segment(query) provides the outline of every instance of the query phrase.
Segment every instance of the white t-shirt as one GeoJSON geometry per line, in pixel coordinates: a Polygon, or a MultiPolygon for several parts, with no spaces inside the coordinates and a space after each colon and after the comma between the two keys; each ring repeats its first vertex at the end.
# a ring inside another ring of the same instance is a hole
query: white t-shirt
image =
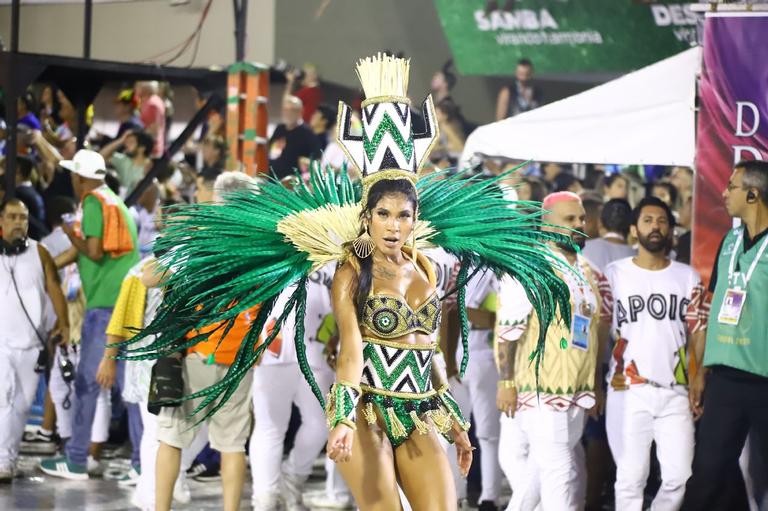
{"type": "MultiPolygon", "coordinates": [[[[467,284],[466,289],[465,306],[468,308],[479,308],[488,297],[493,294],[497,294],[499,290],[499,282],[495,275],[490,271],[479,271],[467,284]]],[[[468,342],[470,355],[470,359],[478,356],[493,359],[493,329],[474,329],[470,323],[470,329],[468,342]]],[[[462,358],[463,347],[460,341],[458,350],[457,348],[457,362],[460,363],[462,358]]]]}
{"type": "Polygon", "coordinates": [[[140,206],[134,204],[129,210],[137,226],[137,238],[141,257],[145,257],[151,255],[154,242],[158,235],[158,231],[155,222],[155,213],[151,212],[140,206]]]}
{"type": "MultiPolygon", "coordinates": [[[[66,300],[70,302],[77,300],[78,292],[82,286],[79,273],[78,268],[76,263],[72,263],[58,270],[66,300]]],[[[61,226],[56,226],[50,234],[43,238],[40,242],[48,251],[53,259],[72,247],[72,243],[64,232],[61,226]]],[[[49,309],[53,311],[52,304],[49,309]]]]}
{"type": "MultiPolygon", "coordinates": [[[[51,233],[41,239],[40,242],[48,251],[50,255],[54,258],[69,249],[72,245],[70,240],[63,230],[61,226],[56,226],[51,232],[51,233]]],[[[65,276],[65,269],[63,268],[59,270],[59,276],[61,281],[64,282],[65,276]]],[[[70,266],[77,266],[74,263],[70,266]]]]}
{"type": "Polygon", "coordinates": [[[616,373],[624,374],[626,383],[631,385],[649,383],[667,387],[686,384],[687,361],[686,350],[688,335],[706,327],[707,316],[704,304],[704,291],[699,274],[690,266],[674,261],[665,269],[655,271],[643,269],[636,265],[631,257],[610,263],[606,270],[606,277],[610,283],[614,299],[612,330],[616,340],[610,360],[610,369],[607,380],[609,384],[616,373]]]}
{"type": "Polygon", "coordinates": [[[0,330],[0,345],[17,349],[29,349],[42,346],[41,337],[44,341],[47,336],[45,320],[45,307],[47,298],[45,273],[38,250],[37,241],[28,240],[28,246],[25,251],[17,255],[0,255],[0,314],[2,318],[0,330]]]}
{"type": "MultiPolygon", "coordinates": [[[[126,361],[125,366],[124,386],[122,396],[126,402],[137,403],[145,403],[148,399],[152,369],[156,360],[137,360],[135,361],[126,361]]],[[[145,327],[152,322],[163,299],[163,292],[161,287],[155,287],[146,289],[146,297],[143,321],[145,327]]],[[[150,255],[131,268],[125,278],[133,277],[140,279],[145,265],[156,258],[150,255]]],[[[155,336],[148,336],[130,347],[132,349],[145,347],[155,340],[155,336]]]]}
{"type": "MultiPolygon", "coordinates": [[[[307,303],[304,324],[304,341],[306,348],[307,358],[311,367],[316,368],[328,368],[323,352],[325,345],[317,339],[318,332],[326,316],[332,313],[331,288],[335,271],[335,263],[330,263],[309,276],[307,286],[307,303]]],[[[285,321],[278,338],[274,340],[265,352],[261,363],[265,365],[297,363],[296,351],[294,343],[295,321],[295,313],[291,313],[285,321]]],[[[286,289],[279,297],[268,320],[267,325],[271,325],[281,314],[287,301],[296,289],[295,285],[286,289]]]]}
{"type": "Polygon", "coordinates": [[[637,250],[632,247],[625,244],[612,243],[605,238],[599,238],[597,239],[587,240],[582,254],[598,269],[602,272],[605,272],[607,266],[611,263],[617,260],[633,256],[637,254],[637,250]]]}
{"type": "Polygon", "coordinates": [[[337,141],[333,140],[326,147],[323,152],[323,155],[321,161],[321,168],[325,169],[329,166],[335,169],[340,169],[346,163],[348,163],[346,156],[337,141]]]}
{"type": "Polygon", "coordinates": [[[446,292],[450,290],[449,285],[453,283],[455,274],[458,270],[457,265],[458,259],[440,247],[427,249],[419,251],[428,258],[432,262],[436,277],[436,289],[439,297],[442,298],[446,292]]]}

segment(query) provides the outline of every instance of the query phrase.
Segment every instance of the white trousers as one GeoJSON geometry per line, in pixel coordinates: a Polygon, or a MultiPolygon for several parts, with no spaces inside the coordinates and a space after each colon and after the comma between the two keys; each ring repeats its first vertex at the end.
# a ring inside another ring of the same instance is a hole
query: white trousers
{"type": "MultiPolygon", "coordinates": [[[[280,492],[281,475],[290,478],[294,484],[303,484],[311,473],[313,464],[327,441],[327,430],[325,414],[304,378],[297,363],[288,363],[273,365],[262,365],[254,368],[253,385],[253,399],[254,427],[249,446],[249,456],[253,485],[253,498],[258,500],[274,497],[280,492]],[[296,435],[293,449],[282,467],[283,444],[290,420],[292,403],[299,408],[301,415],[301,425],[296,435]]],[[[330,388],[334,375],[330,368],[313,369],[318,385],[324,393],[330,388]]]]}
{"type": "Polygon", "coordinates": [[[584,452],[580,442],[585,422],[585,413],[583,409],[575,406],[565,411],[559,412],[544,408],[520,411],[511,419],[503,415],[501,419],[501,429],[499,451],[500,464],[511,485],[513,494],[506,511],[531,511],[538,508],[547,511],[580,510],[584,505],[586,474],[584,452]]]}
{"type": "MultiPolygon", "coordinates": [[[[500,428],[500,414],[496,405],[496,395],[499,378],[492,355],[487,357],[482,354],[474,356],[470,355],[469,362],[464,378],[460,383],[455,377],[450,380],[451,391],[465,416],[472,415],[474,431],[480,445],[482,488],[479,500],[497,503],[500,497],[501,479],[502,475],[498,456],[500,428]]],[[[460,475],[458,470],[455,446],[451,445],[448,450],[448,454],[459,499],[465,498],[467,482],[460,475]]]]}
{"type": "Polygon", "coordinates": [[[39,349],[35,348],[25,349],[18,349],[0,345],[0,468],[6,468],[14,465],[18,456],[19,446],[22,438],[27,416],[35,397],[40,375],[34,372],[35,367],[39,354],[39,349]]]}
{"type": "Polygon", "coordinates": [[[351,499],[351,493],[343,478],[338,470],[335,462],[329,458],[325,456],[325,463],[326,477],[325,488],[326,494],[329,498],[341,500],[347,500],[351,499]]]}
{"type": "Polygon", "coordinates": [[[608,439],[617,467],[615,488],[616,509],[631,511],[642,511],[644,490],[650,469],[650,454],[652,442],[656,441],[656,451],[661,470],[662,484],[652,503],[651,510],[668,511],[677,510],[681,507],[685,492],[685,485],[691,475],[694,450],[694,426],[687,394],[670,389],[644,385],[635,385],[624,391],[609,390],[606,408],[606,424],[608,439]],[[615,407],[617,400],[623,401],[615,407]]]}
{"type": "MultiPolygon", "coordinates": [[[[53,365],[49,382],[49,390],[56,412],[56,423],[59,436],[66,439],[72,436],[72,408],[75,398],[74,381],[68,384],[62,379],[60,367],[61,353],[60,346],[55,349],[53,365]]],[[[90,440],[94,443],[105,443],[108,438],[111,415],[111,391],[102,389],[97,400],[96,410],[90,440]]],[[[68,347],[68,357],[77,369],[79,360],[79,350],[75,347],[68,347]]]]}
{"type": "MultiPolygon", "coordinates": [[[[139,404],[143,426],[143,433],[140,447],[141,473],[134,491],[134,497],[133,501],[141,505],[143,509],[154,509],[155,505],[156,460],[159,443],[157,436],[157,416],[147,412],[147,401],[139,404]]],[[[189,449],[183,449],[181,453],[181,460],[179,474],[176,482],[177,486],[183,484],[186,471],[191,465],[198,454],[204,447],[208,440],[207,425],[204,424],[198,431],[193,443],[189,449]]]]}

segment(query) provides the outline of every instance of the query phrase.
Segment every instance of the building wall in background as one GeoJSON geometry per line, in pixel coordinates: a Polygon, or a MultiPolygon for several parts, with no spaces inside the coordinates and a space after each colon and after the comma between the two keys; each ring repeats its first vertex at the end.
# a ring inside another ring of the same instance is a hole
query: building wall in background
{"type": "MultiPolygon", "coordinates": [[[[276,5],[275,57],[298,67],[305,62],[315,63],[324,79],[354,88],[360,87],[354,72],[354,64],[357,59],[387,49],[395,52],[404,51],[411,60],[411,72],[409,90],[412,101],[419,104],[429,92],[432,75],[452,56],[432,0],[330,0],[320,15],[319,7],[327,2],[319,0],[279,0],[276,5]]],[[[496,94],[508,78],[459,77],[453,95],[468,119],[476,123],[484,124],[494,121],[496,94]]],[[[548,80],[541,83],[546,101],[557,99],[585,90],[601,80],[581,78],[578,83],[575,78],[563,80],[548,80]]]]}
{"type": "MultiPolygon", "coordinates": [[[[433,2],[429,0],[250,0],[248,14],[247,59],[272,64],[279,58],[298,66],[308,61],[317,64],[323,79],[337,85],[354,88],[359,86],[354,73],[354,64],[357,59],[385,49],[405,52],[411,59],[410,92],[414,103],[420,103],[429,92],[431,77],[451,56],[433,2]]],[[[159,53],[173,48],[192,34],[206,4],[206,0],[191,0],[188,4],[172,7],[170,0],[131,0],[117,3],[94,3],[92,58],[132,62],[162,62],[174,52],[156,58],[159,53]]],[[[73,56],[82,55],[83,3],[46,5],[23,3],[21,9],[20,51],[73,56]]],[[[195,66],[228,65],[234,60],[234,20],[231,1],[214,0],[203,28],[195,66]]],[[[453,94],[469,121],[482,124],[493,121],[497,91],[510,78],[498,77],[460,77],[453,94]]],[[[546,102],[571,95],[606,79],[567,76],[541,81],[546,102]]],[[[0,5],[0,35],[7,46],[10,42],[10,5],[0,5]]],[[[173,64],[182,66],[191,64],[192,48],[173,64]]],[[[334,104],[337,98],[328,93],[326,100],[334,104]]],[[[273,116],[279,116],[279,109],[269,108],[273,116]]]]}
{"type": "MultiPolygon", "coordinates": [[[[170,0],[139,0],[115,3],[95,3],[93,7],[92,58],[128,62],[163,62],[176,52],[157,57],[159,53],[173,48],[193,33],[201,16],[207,0],[191,0],[185,5],[171,6],[170,0]]],[[[83,3],[46,5],[21,3],[21,20],[20,51],[70,56],[81,56],[83,48],[83,3]]],[[[202,30],[198,52],[194,62],[194,67],[226,66],[235,60],[233,2],[214,0],[202,30]]],[[[248,11],[248,36],[246,44],[246,58],[250,60],[271,64],[274,54],[275,0],[250,0],[248,11]]],[[[10,5],[2,5],[0,9],[0,33],[6,46],[10,46],[10,5]]],[[[173,64],[186,67],[192,62],[193,47],[173,64]]]]}

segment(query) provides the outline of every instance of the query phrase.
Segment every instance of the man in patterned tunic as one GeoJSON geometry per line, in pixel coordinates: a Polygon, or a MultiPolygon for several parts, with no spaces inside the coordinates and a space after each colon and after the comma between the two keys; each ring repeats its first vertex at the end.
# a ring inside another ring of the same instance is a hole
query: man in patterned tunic
{"type": "Polygon", "coordinates": [[[506,510],[533,510],[540,504],[543,510],[575,510],[583,507],[585,487],[584,453],[579,441],[583,432],[586,410],[596,414],[603,402],[603,393],[596,372],[597,354],[601,352],[598,339],[606,339],[610,318],[610,294],[605,287],[605,279],[585,258],[576,252],[576,246],[583,247],[585,237],[579,231],[584,229],[585,213],[579,197],[571,192],[558,192],[545,197],[543,207],[550,212],[543,219],[548,224],[543,229],[570,235],[573,244],[552,245],[552,257],[571,268],[561,275],[568,285],[571,296],[572,321],[570,332],[563,323],[552,324],[547,332],[545,349],[537,380],[535,364],[528,362],[539,338],[539,324],[521,284],[508,278],[502,280],[499,293],[496,326],[496,355],[500,378],[497,394],[497,405],[503,413],[499,449],[500,463],[512,486],[514,496],[506,510]]]}

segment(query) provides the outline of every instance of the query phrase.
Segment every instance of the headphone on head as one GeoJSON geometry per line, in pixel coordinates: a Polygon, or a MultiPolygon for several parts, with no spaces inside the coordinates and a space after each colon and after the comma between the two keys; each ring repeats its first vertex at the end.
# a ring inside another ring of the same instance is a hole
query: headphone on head
{"type": "Polygon", "coordinates": [[[11,244],[3,239],[0,239],[0,255],[5,255],[10,256],[19,255],[25,252],[29,245],[28,241],[26,237],[15,240],[11,244]]]}
{"type": "Polygon", "coordinates": [[[756,202],[757,198],[756,194],[753,190],[749,190],[746,195],[746,200],[748,203],[752,203],[756,202]]]}

